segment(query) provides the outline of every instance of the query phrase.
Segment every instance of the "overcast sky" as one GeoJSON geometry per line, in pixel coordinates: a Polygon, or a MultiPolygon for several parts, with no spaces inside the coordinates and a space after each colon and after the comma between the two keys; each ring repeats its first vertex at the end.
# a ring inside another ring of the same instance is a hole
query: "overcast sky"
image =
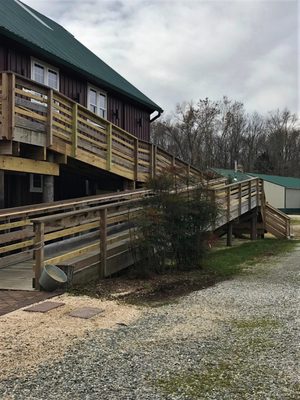
{"type": "Polygon", "coordinates": [[[235,0],[231,1],[199,0],[164,1],[160,0],[24,0],[22,1],[61,24],[85,45],[158,104],[168,113],[174,110],[176,103],[208,97],[213,100],[219,99],[224,95],[243,102],[249,111],[257,110],[262,112],[287,107],[294,112],[299,111],[298,95],[300,91],[298,72],[299,11],[297,0],[235,0]]]}

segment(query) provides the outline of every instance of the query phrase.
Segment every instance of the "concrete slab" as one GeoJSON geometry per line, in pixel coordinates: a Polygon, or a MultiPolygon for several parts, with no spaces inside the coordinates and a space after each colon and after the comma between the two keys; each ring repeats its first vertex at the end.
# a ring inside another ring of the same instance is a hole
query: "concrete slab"
{"type": "Polygon", "coordinates": [[[32,286],[33,270],[33,261],[32,260],[24,262],[14,265],[16,266],[11,266],[3,268],[0,268],[0,289],[11,290],[34,290],[32,286]]]}
{"type": "Polygon", "coordinates": [[[99,308],[89,307],[84,307],[75,310],[69,313],[70,316],[84,319],[88,319],[94,316],[104,312],[105,311],[99,308]]]}
{"type": "Polygon", "coordinates": [[[45,313],[49,311],[62,306],[66,304],[65,303],[59,302],[54,302],[49,301],[34,305],[28,308],[24,309],[24,311],[31,312],[36,312],[45,313]]]}

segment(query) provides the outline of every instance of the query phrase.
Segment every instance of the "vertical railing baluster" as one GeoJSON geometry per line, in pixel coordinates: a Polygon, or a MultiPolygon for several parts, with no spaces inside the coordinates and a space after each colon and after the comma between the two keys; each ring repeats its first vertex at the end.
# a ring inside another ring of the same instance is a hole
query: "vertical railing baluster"
{"type": "Polygon", "coordinates": [[[45,226],[43,222],[39,222],[38,221],[34,222],[34,231],[35,235],[34,244],[34,257],[35,263],[34,267],[35,283],[34,285],[35,289],[40,289],[40,285],[39,283],[41,272],[44,267],[44,242],[45,226]]]}

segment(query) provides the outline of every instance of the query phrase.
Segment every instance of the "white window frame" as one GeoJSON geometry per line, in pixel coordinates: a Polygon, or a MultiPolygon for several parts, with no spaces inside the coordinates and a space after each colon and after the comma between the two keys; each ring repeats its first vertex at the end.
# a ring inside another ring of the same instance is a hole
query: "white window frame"
{"type": "Polygon", "coordinates": [[[43,175],[30,173],[30,192],[35,193],[43,193],[43,175]],[[34,175],[40,175],[41,182],[41,186],[35,186],[34,183],[34,175]]]}
{"type": "Polygon", "coordinates": [[[44,68],[45,73],[44,80],[44,85],[50,87],[48,84],[48,81],[49,69],[57,74],[57,87],[52,89],[59,91],[59,69],[49,64],[32,57],[31,58],[31,79],[34,80],[34,68],[35,64],[36,64],[44,68]]]}
{"type": "Polygon", "coordinates": [[[97,95],[96,98],[98,102],[98,95],[101,95],[105,97],[105,101],[104,116],[102,117],[99,112],[100,111],[100,107],[97,103],[96,106],[96,114],[102,118],[107,119],[107,92],[99,88],[92,85],[88,84],[87,97],[87,107],[91,112],[90,107],[90,90],[91,90],[95,91],[97,95]]]}

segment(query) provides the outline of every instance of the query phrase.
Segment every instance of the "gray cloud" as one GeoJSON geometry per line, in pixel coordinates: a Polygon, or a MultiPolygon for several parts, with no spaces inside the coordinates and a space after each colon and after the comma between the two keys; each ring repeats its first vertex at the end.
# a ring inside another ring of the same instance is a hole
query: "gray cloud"
{"type": "Polygon", "coordinates": [[[262,113],[272,109],[288,107],[293,111],[298,111],[298,18],[297,1],[249,1],[245,0],[225,1],[188,1],[88,0],[84,2],[79,0],[25,0],[25,3],[52,18],[69,30],[79,40],[161,106],[168,112],[172,111],[176,103],[207,97],[217,99],[224,95],[243,102],[250,111],[256,109],[262,113]]]}

